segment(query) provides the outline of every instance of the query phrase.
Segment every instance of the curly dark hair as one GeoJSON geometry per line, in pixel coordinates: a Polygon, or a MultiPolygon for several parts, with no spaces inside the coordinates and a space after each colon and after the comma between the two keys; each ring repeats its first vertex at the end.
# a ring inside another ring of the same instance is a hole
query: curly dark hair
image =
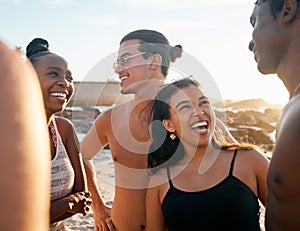
{"type": "Polygon", "coordinates": [[[32,62],[33,65],[35,62],[37,57],[44,56],[42,55],[52,54],[49,49],[49,45],[48,41],[42,38],[35,38],[27,45],[26,50],[26,54],[27,58],[32,62]]]}

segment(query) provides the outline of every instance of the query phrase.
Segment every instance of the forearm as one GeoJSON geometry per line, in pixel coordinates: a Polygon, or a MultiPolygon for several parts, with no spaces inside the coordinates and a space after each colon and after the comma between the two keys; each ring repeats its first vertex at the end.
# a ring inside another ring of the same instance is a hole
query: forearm
{"type": "Polygon", "coordinates": [[[74,215],[75,214],[70,213],[66,213],[56,218],[54,219],[56,220],[51,221],[51,223],[55,222],[62,221],[74,215]]]}
{"type": "Polygon", "coordinates": [[[57,222],[68,218],[72,216],[74,214],[70,213],[71,204],[67,198],[63,198],[56,201],[51,202],[50,213],[50,223],[57,222]]]}
{"type": "Polygon", "coordinates": [[[94,174],[94,169],[92,164],[91,161],[84,160],[84,164],[87,180],[88,189],[91,193],[93,202],[92,205],[93,211],[96,207],[97,208],[105,207],[105,203],[102,198],[101,195],[97,182],[97,178],[95,172],[94,174]]]}

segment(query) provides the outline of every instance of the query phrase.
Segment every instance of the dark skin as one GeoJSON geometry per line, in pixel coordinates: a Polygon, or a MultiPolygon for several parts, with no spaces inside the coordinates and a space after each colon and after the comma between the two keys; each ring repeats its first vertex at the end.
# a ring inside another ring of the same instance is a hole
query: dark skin
{"type": "Polygon", "coordinates": [[[268,186],[268,196],[266,212],[266,230],[300,230],[299,210],[300,204],[300,184],[299,180],[300,174],[300,150],[299,146],[300,134],[300,96],[299,92],[300,80],[300,68],[298,60],[300,59],[300,20],[299,3],[295,0],[284,0],[282,9],[279,10],[274,17],[271,12],[271,5],[270,0],[257,2],[250,19],[253,28],[252,39],[249,45],[249,49],[254,52],[259,71],[264,74],[270,74],[275,73],[282,81],[290,95],[289,101],[282,112],[280,120],[277,126],[276,135],[276,140],[269,169],[267,180],[268,186]]]}
{"type": "MultiPolygon", "coordinates": [[[[68,154],[75,173],[75,179],[72,191],[68,196],[59,199],[51,201],[50,214],[50,223],[51,223],[63,220],[75,214],[80,213],[84,215],[89,211],[91,203],[90,194],[86,189],[84,169],[79,149],[79,144],[73,124],[65,118],[59,117],[55,117],[56,124],[64,146],[68,154]]],[[[73,94],[74,89],[72,75],[65,60],[59,56],[52,54],[48,54],[37,58],[37,59],[34,63],[34,66],[39,78],[44,100],[45,107],[48,123],[55,118],[54,117],[55,113],[59,112],[65,109],[66,106],[73,94]]],[[[55,158],[56,151],[50,134],[51,155],[51,159],[55,158]]]]}

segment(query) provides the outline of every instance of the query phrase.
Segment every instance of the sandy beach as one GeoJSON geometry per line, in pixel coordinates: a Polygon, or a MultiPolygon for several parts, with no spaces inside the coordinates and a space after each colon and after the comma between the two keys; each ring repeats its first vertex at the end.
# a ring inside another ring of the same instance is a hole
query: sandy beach
{"type": "MultiPolygon", "coordinates": [[[[114,178],[114,169],[113,164],[109,150],[102,150],[94,159],[94,163],[97,174],[98,184],[103,197],[105,201],[108,205],[112,204],[114,193],[114,184],[113,186],[114,178]]],[[[82,231],[89,230],[95,230],[94,225],[93,215],[92,211],[85,216],[79,214],[75,215],[67,220],[67,226],[72,230],[78,230],[82,231]]]]}
{"type": "MultiPolygon", "coordinates": [[[[113,200],[114,194],[114,168],[113,161],[111,157],[110,150],[105,149],[98,153],[94,158],[94,162],[95,170],[97,174],[97,177],[99,188],[106,203],[111,206],[113,200]]],[[[66,220],[67,225],[69,229],[74,230],[83,231],[88,230],[90,231],[95,230],[93,216],[93,214],[91,210],[85,217],[80,214],[75,215],[66,220]]],[[[76,130],[78,135],[79,141],[81,141],[89,129],[92,123],[93,119],[84,118],[86,119],[71,119],[74,124],[76,130]]],[[[263,231],[264,229],[264,213],[265,209],[261,206],[261,217],[260,222],[263,231]]]]}

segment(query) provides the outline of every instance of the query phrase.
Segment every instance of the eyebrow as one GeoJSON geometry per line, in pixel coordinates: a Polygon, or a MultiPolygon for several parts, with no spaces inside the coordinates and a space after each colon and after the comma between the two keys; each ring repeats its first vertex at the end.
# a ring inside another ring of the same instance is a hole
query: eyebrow
{"type": "Polygon", "coordinates": [[[127,52],[123,54],[118,58],[122,58],[127,55],[131,55],[131,53],[129,52],[127,52]]]}
{"type": "Polygon", "coordinates": [[[61,70],[61,68],[54,66],[50,66],[46,68],[46,70],[53,69],[57,70],[61,70]]]}
{"type": "MultiPolygon", "coordinates": [[[[189,100],[184,100],[182,101],[181,101],[174,107],[177,108],[181,105],[189,102],[189,100]]],[[[198,98],[198,100],[207,99],[209,99],[205,96],[202,96],[198,98]]]]}
{"type": "MultiPolygon", "coordinates": [[[[51,66],[45,69],[47,70],[54,69],[58,71],[62,71],[63,70],[59,67],[51,66]]],[[[69,70],[67,70],[66,73],[72,75],[72,72],[69,70]]]]}

